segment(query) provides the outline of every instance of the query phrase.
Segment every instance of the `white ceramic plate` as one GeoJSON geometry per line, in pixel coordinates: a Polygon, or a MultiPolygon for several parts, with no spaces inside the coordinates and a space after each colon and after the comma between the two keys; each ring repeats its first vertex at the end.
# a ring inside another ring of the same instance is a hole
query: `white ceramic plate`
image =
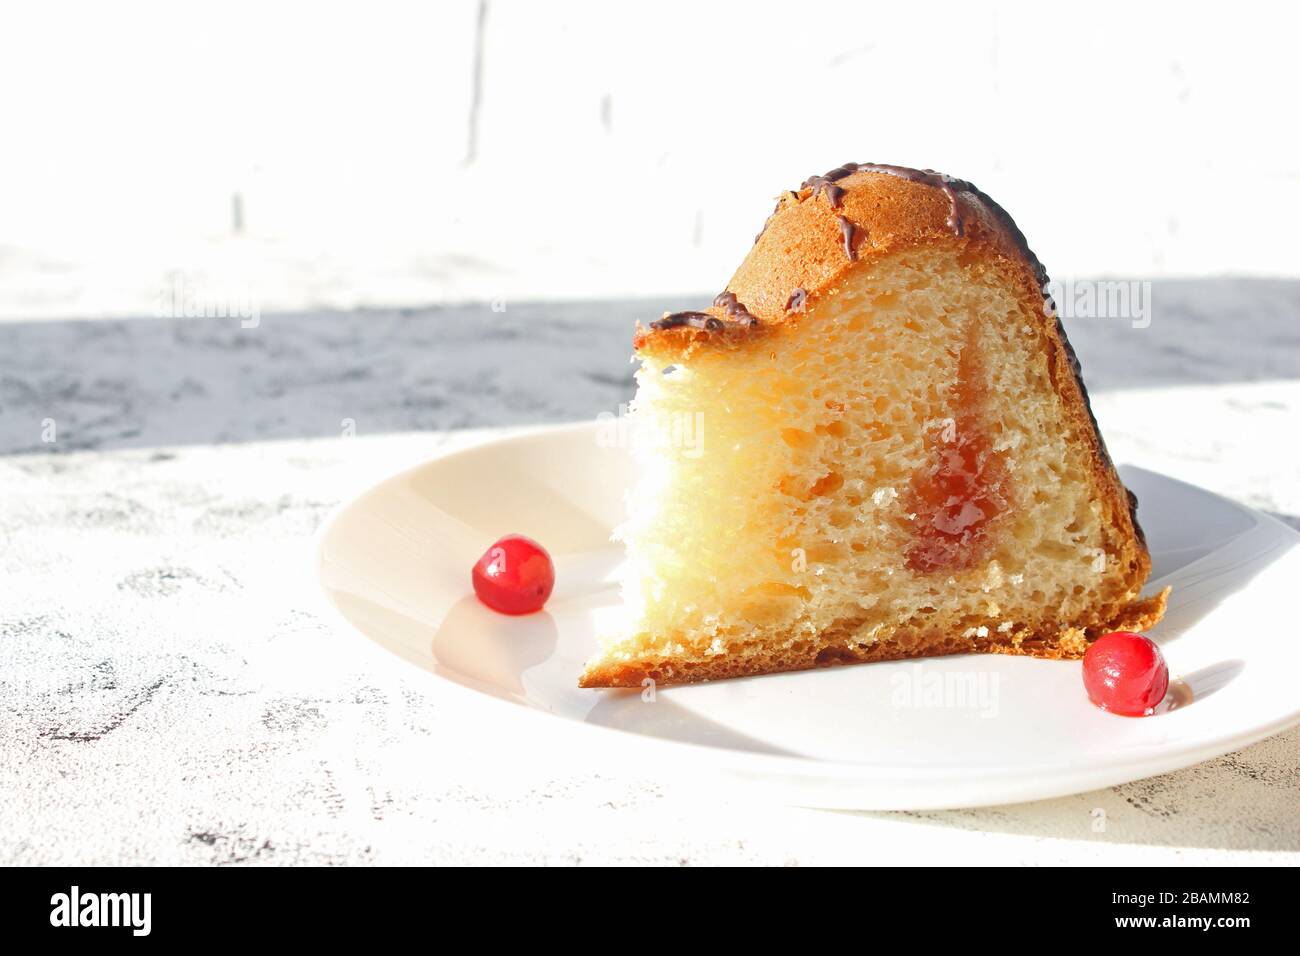
{"type": "Polygon", "coordinates": [[[1300,721],[1300,644],[1286,626],[1300,581],[1300,536],[1276,520],[1186,484],[1144,470],[1120,469],[1137,495],[1154,562],[1151,589],[1174,585],[1166,618],[1153,633],[1179,682],[1174,708],[1143,720],[1108,715],[1088,703],[1077,663],[976,655],[833,668],[657,690],[650,701],[640,691],[580,690],[575,678],[620,604],[615,572],[622,554],[608,539],[620,519],[629,466],[627,454],[592,424],[534,432],[441,457],[391,478],[340,509],[320,534],[319,571],[326,593],[348,622],[375,644],[426,670],[437,684],[483,702],[510,725],[589,767],[626,759],[653,776],[697,778],[706,771],[778,799],[811,806],[872,809],[944,808],[1030,800],[1083,791],[1174,770],[1240,748],[1300,721]],[[521,618],[501,616],[478,604],[470,585],[470,566],[494,539],[515,531],[542,541],[555,559],[558,584],[545,612],[521,618]]]}

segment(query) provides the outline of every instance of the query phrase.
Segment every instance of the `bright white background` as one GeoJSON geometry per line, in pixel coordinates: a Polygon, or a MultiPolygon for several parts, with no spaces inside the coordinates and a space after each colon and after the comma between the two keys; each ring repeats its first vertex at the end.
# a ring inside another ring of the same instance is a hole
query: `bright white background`
{"type": "Polygon", "coordinates": [[[714,291],[731,275],[779,190],[848,159],[933,167],[974,181],[1010,209],[1054,275],[1299,276],[1300,158],[1294,119],[1300,79],[1295,5],[1093,3],[1073,5],[811,0],[797,4],[670,2],[647,4],[509,0],[357,3],[36,3],[6,7],[0,31],[0,318],[151,314],[169,274],[254,294],[263,310],[410,304],[502,297],[574,297],[714,291]]]}

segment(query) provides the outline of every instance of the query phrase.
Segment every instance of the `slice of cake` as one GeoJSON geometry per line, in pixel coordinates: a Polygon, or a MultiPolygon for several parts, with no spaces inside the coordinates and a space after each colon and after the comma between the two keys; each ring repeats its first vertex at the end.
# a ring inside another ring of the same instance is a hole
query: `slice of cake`
{"type": "Polygon", "coordinates": [[[586,667],[581,686],[601,687],[697,681],[831,665],[979,651],[1061,658],[1081,656],[1091,639],[1111,630],[1144,630],[1162,617],[1166,594],[1140,598],[1151,564],[1134,510],[1097,430],[1075,359],[1045,291],[1048,278],[1009,215],[971,184],[928,171],[872,164],[847,164],[782,195],[746,260],[709,309],[668,315],[635,332],[638,389],[632,412],[640,472],[619,537],[627,547],[627,624],[586,667]]]}

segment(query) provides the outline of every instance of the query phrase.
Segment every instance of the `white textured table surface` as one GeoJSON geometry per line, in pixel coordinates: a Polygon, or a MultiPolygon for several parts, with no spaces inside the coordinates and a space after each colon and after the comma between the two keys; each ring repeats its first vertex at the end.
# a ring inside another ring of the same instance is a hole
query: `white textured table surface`
{"type": "MultiPolygon", "coordinates": [[[[494,430],[593,417],[627,399],[631,384],[627,342],[631,320],[695,302],[623,302],[352,313],[267,317],[253,330],[223,319],[0,323],[0,537],[4,551],[0,606],[0,863],[236,863],[595,862],[808,864],[834,862],[1300,862],[1300,728],[1180,773],[1057,800],[949,813],[836,813],[771,806],[665,787],[648,766],[641,777],[607,775],[577,754],[526,752],[494,728],[472,723],[419,672],[392,668],[326,610],[311,574],[312,535],[331,507],[394,470],[494,430]],[[1094,808],[1106,811],[1106,831],[1093,832],[1094,808]]],[[[1229,281],[1157,283],[1150,329],[1094,319],[1070,325],[1113,457],[1182,478],[1300,523],[1300,283],[1229,281]]],[[[1297,640],[1294,622],[1277,620],[1278,640],[1297,640]]]]}

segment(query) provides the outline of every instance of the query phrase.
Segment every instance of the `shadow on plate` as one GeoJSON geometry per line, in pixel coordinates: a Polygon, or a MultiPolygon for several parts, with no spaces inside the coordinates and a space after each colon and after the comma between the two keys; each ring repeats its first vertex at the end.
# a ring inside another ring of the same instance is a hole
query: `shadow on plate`
{"type": "Polygon", "coordinates": [[[582,660],[559,649],[559,636],[555,620],[547,612],[512,618],[491,612],[471,595],[454,604],[435,633],[431,644],[435,671],[459,683],[488,689],[495,696],[506,696],[526,706],[537,707],[533,700],[540,698],[553,702],[571,720],[586,707],[590,708],[582,719],[587,723],[668,740],[756,753],[789,756],[793,754],[710,720],[671,701],[668,695],[635,689],[595,692],[575,686],[582,660]],[[552,667],[538,667],[557,657],[552,667]]]}
{"type": "Polygon", "coordinates": [[[643,692],[635,689],[599,691],[596,703],[585,719],[589,723],[678,742],[777,756],[803,756],[794,752],[770,744],[703,717],[699,713],[675,704],[662,693],[643,699],[643,692]]]}
{"type": "Polygon", "coordinates": [[[503,691],[523,703],[527,695],[523,679],[524,672],[550,659],[558,646],[558,631],[554,618],[546,611],[514,617],[498,614],[484,607],[475,596],[467,596],[452,606],[434,636],[431,647],[436,662],[435,670],[455,679],[463,678],[493,687],[499,697],[503,691]]]}

